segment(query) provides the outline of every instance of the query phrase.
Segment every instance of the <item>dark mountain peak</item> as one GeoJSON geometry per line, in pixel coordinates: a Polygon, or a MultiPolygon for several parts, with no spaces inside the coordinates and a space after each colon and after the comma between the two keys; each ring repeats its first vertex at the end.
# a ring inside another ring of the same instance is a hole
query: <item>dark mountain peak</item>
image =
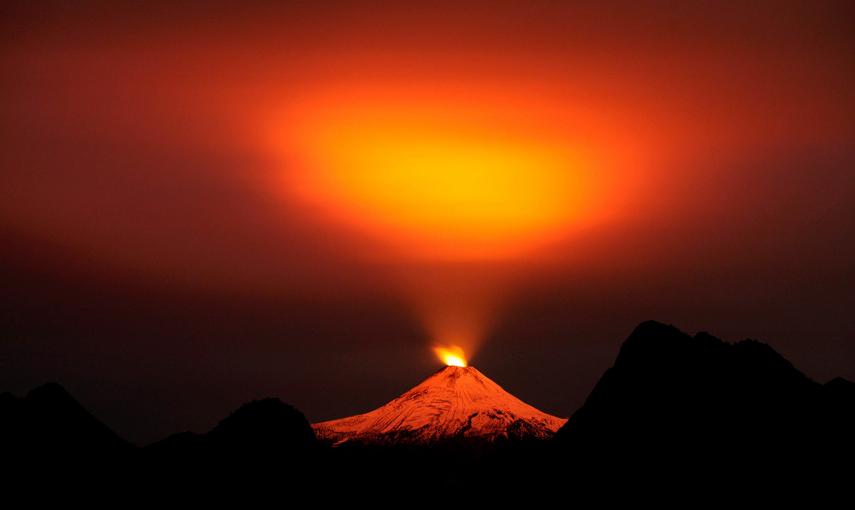
{"type": "Polygon", "coordinates": [[[110,431],[107,427],[100,422],[61,385],[53,381],[39,386],[29,391],[24,400],[29,408],[30,412],[36,414],[46,420],[58,419],[68,423],[73,423],[81,427],[91,427],[93,430],[97,428],[103,431],[110,431]]]}
{"type": "Polygon", "coordinates": [[[729,343],[703,330],[692,337],[673,326],[653,321],[646,321],[637,326],[623,344],[615,363],[615,368],[628,368],[648,370],[654,368],[660,373],[680,374],[694,377],[727,372],[744,376],[776,379],[781,378],[795,379],[807,383],[814,384],[769,344],[753,339],[748,339],[733,343],[729,343]]]}
{"type": "Polygon", "coordinates": [[[28,392],[25,398],[18,398],[8,394],[2,398],[3,422],[3,436],[0,440],[14,456],[31,457],[48,454],[71,460],[75,455],[85,454],[91,457],[119,455],[132,447],[89,412],[60,384],[52,382],[37,387],[28,392]]]}
{"type": "Polygon", "coordinates": [[[176,433],[145,447],[145,451],[149,458],[167,462],[180,471],[188,466],[206,473],[209,469],[232,469],[230,462],[239,460],[243,469],[258,470],[272,462],[281,467],[288,465],[286,459],[294,457],[305,460],[307,454],[314,450],[318,444],[311,426],[300,411],[276,398],[265,398],[244,404],[221,421],[211,430],[204,434],[189,432],[176,433]]]}
{"type": "Polygon", "coordinates": [[[845,391],[855,391],[855,382],[850,381],[842,377],[836,377],[825,384],[825,387],[830,388],[839,389],[845,391]]]}
{"type": "Polygon", "coordinates": [[[659,344],[666,342],[678,340],[688,336],[674,326],[653,320],[649,320],[641,323],[634,329],[625,342],[630,344],[655,342],[659,344]]]}
{"type": "MultiPolygon", "coordinates": [[[[855,382],[850,381],[840,377],[836,377],[825,384],[823,388],[829,400],[849,406],[849,415],[855,415],[855,382]]],[[[853,418],[850,422],[855,422],[853,418]]]]}
{"type": "Polygon", "coordinates": [[[241,406],[218,424],[210,433],[215,434],[228,434],[238,432],[248,427],[253,428],[259,425],[269,427],[284,423],[305,420],[304,416],[293,407],[276,398],[266,398],[258,400],[254,400],[241,406]]]}
{"type": "Polygon", "coordinates": [[[674,327],[653,320],[643,322],[636,327],[622,345],[614,366],[619,366],[634,360],[642,361],[656,358],[663,352],[669,352],[687,336],[674,327]]]}
{"type": "Polygon", "coordinates": [[[51,405],[73,406],[82,408],[78,401],[60,384],[56,382],[48,382],[30,390],[27,394],[25,398],[30,402],[51,405]]]}
{"type": "Polygon", "coordinates": [[[242,449],[248,452],[266,450],[300,450],[312,447],[316,444],[316,438],[308,421],[300,411],[276,398],[268,398],[252,401],[243,405],[224,419],[206,435],[216,445],[229,448],[242,449]]]}
{"type": "Polygon", "coordinates": [[[672,364],[683,359],[716,352],[726,348],[727,344],[718,338],[702,331],[693,337],[683,332],[674,326],[650,320],[643,322],[636,327],[622,345],[615,363],[615,367],[637,366],[652,367],[672,364]]]}
{"type": "Polygon", "coordinates": [[[798,379],[808,379],[768,344],[752,339],[748,339],[735,343],[728,343],[705,331],[690,336],[672,325],[668,325],[655,321],[645,321],[636,327],[623,344],[615,362],[615,368],[670,370],[691,369],[691,370],[724,369],[725,364],[732,369],[749,370],[769,376],[775,375],[798,379]]]}
{"type": "Polygon", "coordinates": [[[614,365],[606,371],[584,404],[555,436],[559,443],[570,445],[581,455],[587,454],[605,458],[613,454],[625,458],[669,458],[673,462],[690,462],[693,457],[712,459],[740,458],[748,453],[768,459],[785,457],[808,458],[820,447],[831,447],[841,436],[827,433],[837,423],[851,423],[848,410],[855,404],[849,381],[829,383],[825,388],[809,379],[769,345],[755,340],[727,343],[706,332],[691,336],[669,325],[648,321],[639,325],[624,342],[614,365]],[[838,388],[840,396],[833,395],[838,388]]]}
{"type": "Polygon", "coordinates": [[[70,393],[59,383],[57,382],[50,381],[31,389],[27,394],[27,398],[39,398],[45,396],[49,397],[56,396],[67,398],[71,397],[70,393]]]}

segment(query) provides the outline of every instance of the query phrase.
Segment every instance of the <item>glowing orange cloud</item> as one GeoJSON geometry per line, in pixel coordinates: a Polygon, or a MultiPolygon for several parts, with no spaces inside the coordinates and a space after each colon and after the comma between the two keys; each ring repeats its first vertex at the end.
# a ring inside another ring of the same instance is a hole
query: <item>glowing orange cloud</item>
{"type": "Polygon", "coordinates": [[[389,76],[376,76],[372,81],[353,78],[315,82],[291,94],[268,121],[270,146],[281,167],[275,186],[290,203],[300,204],[314,219],[365,242],[353,244],[356,253],[385,265],[391,281],[419,315],[432,342],[452,342],[472,354],[479,349],[506,299],[537,259],[549,255],[549,249],[611,215],[628,180],[621,162],[627,157],[626,138],[608,127],[608,115],[565,95],[543,81],[496,80],[457,76],[438,81],[427,74],[402,80],[389,76]]]}
{"type": "Polygon", "coordinates": [[[436,342],[452,340],[472,353],[478,348],[511,283],[509,262],[515,264],[593,221],[602,210],[608,186],[601,152],[579,126],[587,120],[580,115],[568,122],[568,110],[530,90],[491,82],[441,87],[390,83],[341,83],[329,89],[314,87],[303,97],[291,97],[284,113],[273,121],[273,145],[282,162],[280,186],[291,200],[303,205],[319,218],[375,241],[373,252],[396,268],[393,278],[424,320],[425,328],[436,342]]]}
{"type": "Polygon", "coordinates": [[[536,105],[473,103],[460,96],[376,98],[376,94],[340,92],[311,102],[286,121],[292,128],[279,139],[293,168],[286,175],[286,187],[293,196],[340,224],[385,241],[411,258],[442,260],[491,260],[517,257],[560,237],[569,225],[583,221],[599,191],[596,167],[589,152],[557,129],[545,130],[536,105]]]}

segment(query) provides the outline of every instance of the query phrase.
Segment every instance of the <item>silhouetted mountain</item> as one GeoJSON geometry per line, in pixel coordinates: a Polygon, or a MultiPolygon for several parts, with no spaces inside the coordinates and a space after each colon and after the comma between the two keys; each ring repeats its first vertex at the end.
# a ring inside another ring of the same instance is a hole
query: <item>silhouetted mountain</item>
{"type": "Polygon", "coordinates": [[[218,448],[241,451],[277,454],[290,451],[310,449],[316,445],[315,435],[309,423],[303,414],[290,405],[285,404],[278,399],[269,398],[262,400],[256,400],[244,405],[219,423],[208,435],[212,443],[218,448]]]}
{"type": "Polygon", "coordinates": [[[146,447],[147,453],[157,457],[182,457],[186,460],[195,456],[220,459],[237,456],[257,459],[281,459],[285,456],[304,455],[315,449],[318,445],[315,435],[309,423],[301,412],[275,398],[268,398],[247,403],[224,419],[206,434],[197,434],[190,432],[175,434],[146,447]]]}
{"type": "MultiPolygon", "coordinates": [[[[318,446],[313,430],[303,414],[277,399],[256,400],[242,406],[205,434],[179,433],[141,449],[126,442],[88,412],[61,385],[50,383],[35,388],[22,398],[6,393],[0,394],[0,453],[7,467],[13,467],[14,481],[40,491],[47,484],[62,486],[78,491],[94,480],[100,480],[98,491],[89,494],[104,496],[115,492],[145,490],[154,494],[183,493],[210,491],[213,486],[236,488],[286,475],[279,483],[293,485],[304,482],[312,473],[308,466],[318,446]]],[[[197,497],[212,498],[214,493],[209,493],[197,497]]]]}
{"type": "Polygon", "coordinates": [[[134,448],[93,416],[61,386],[55,383],[48,383],[31,390],[25,397],[19,398],[7,393],[0,395],[0,450],[11,457],[32,460],[40,458],[57,462],[75,462],[82,454],[89,458],[114,458],[128,454],[134,448]]]}
{"type": "Polygon", "coordinates": [[[250,494],[264,498],[289,498],[280,491],[284,488],[305,490],[313,485],[312,479],[317,469],[316,462],[321,454],[319,444],[309,423],[301,412],[275,398],[248,402],[229,415],[208,432],[203,434],[185,432],[173,435],[143,448],[141,463],[147,484],[160,493],[190,493],[217,503],[216,493],[239,491],[242,498],[250,494]]]}
{"type": "Polygon", "coordinates": [[[692,337],[671,326],[651,321],[640,324],[623,344],[613,366],[606,371],[586,401],[554,438],[565,459],[578,471],[602,469],[633,473],[686,474],[696,477],[720,470],[732,474],[752,472],[754,476],[773,473],[804,474],[853,451],[855,392],[852,383],[838,379],[823,385],[813,382],[767,345],[750,339],[730,345],[704,332],[692,337]]]}
{"type": "MultiPolygon", "coordinates": [[[[434,494],[438,502],[472,495],[482,505],[513,492],[567,499],[593,495],[607,499],[651,493],[660,495],[689,490],[709,496],[748,491],[756,496],[787,491],[849,486],[855,439],[855,384],[839,378],[822,385],[809,379],[768,345],[752,340],[729,344],[703,332],[692,337],[671,326],[653,322],[641,323],[623,344],[612,367],[607,369],[584,404],[549,441],[490,441],[487,448],[461,448],[459,443],[407,441],[350,442],[333,449],[320,444],[306,418],[299,411],[275,398],[255,401],[242,406],[205,434],[181,432],[141,449],[133,448],[91,415],[60,386],[52,383],[35,389],[23,398],[0,393],[0,448],[3,458],[41,468],[63,465],[63,470],[21,470],[42,487],[73,478],[83,487],[95,479],[113,490],[143,492],[165,497],[175,492],[215,500],[225,491],[287,499],[299,491],[334,497],[410,495],[414,489],[434,494]],[[83,468],[95,462],[98,478],[83,468]]],[[[406,426],[419,431],[457,423],[457,416],[470,417],[475,404],[487,406],[487,424],[509,436],[542,436],[539,428],[517,431],[514,427],[531,425],[518,420],[502,421],[489,414],[493,409],[541,415],[494,386],[472,368],[441,370],[411,392],[376,411],[341,421],[315,425],[326,432],[372,431],[388,422],[391,428],[406,426]],[[461,413],[447,413],[444,402],[464,389],[466,405],[461,413]]],[[[484,437],[454,434],[467,445],[484,437]]]]}

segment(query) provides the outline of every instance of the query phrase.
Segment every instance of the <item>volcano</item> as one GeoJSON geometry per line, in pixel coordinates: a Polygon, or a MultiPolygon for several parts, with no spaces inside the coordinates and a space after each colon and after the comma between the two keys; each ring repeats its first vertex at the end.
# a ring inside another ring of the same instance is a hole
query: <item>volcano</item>
{"type": "Polygon", "coordinates": [[[348,442],[371,444],[432,444],[456,439],[488,441],[507,439],[548,439],[568,420],[544,413],[515,397],[475,368],[470,366],[447,366],[392,401],[368,413],[314,424],[313,427],[319,439],[338,445],[348,442]]]}

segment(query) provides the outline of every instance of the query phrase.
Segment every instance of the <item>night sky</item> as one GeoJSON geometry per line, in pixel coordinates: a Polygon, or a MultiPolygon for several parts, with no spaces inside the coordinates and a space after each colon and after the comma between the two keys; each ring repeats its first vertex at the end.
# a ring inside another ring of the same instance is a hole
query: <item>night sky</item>
{"type": "Polygon", "coordinates": [[[441,366],[430,347],[447,343],[464,346],[473,365],[520,398],[551,414],[567,417],[580,405],[635,325],[649,318],[736,341],[750,336],[769,343],[809,376],[822,382],[838,375],[855,380],[855,11],[847,2],[753,2],[747,7],[715,2],[623,2],[564,5],[570,2],[274,2],[237,6],[214,2],[116,2],[11,2],[0,5],[0,390],[20,393],[49,380],[61,382],[93,413],[127,439],[142,445],[181,430],[205,431],[244,401],[276,395],[317,422],[369,410],[400,394],[441,366]]]}

